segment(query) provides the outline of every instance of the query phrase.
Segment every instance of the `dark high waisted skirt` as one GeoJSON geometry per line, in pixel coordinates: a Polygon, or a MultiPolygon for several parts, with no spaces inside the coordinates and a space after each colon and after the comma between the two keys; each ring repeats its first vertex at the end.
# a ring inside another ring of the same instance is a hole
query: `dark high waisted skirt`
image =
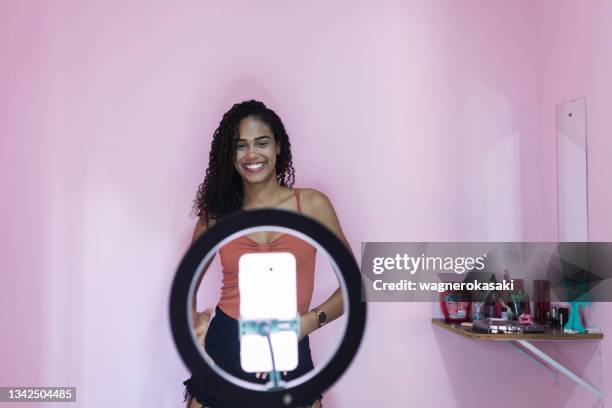
{"type": "MultiPolygon", "coordinates": [[[[248,373],[242,370],[240,363],[240,347],[238,327],[238,321],[225,313],[217,306],[214,316],[210,323],[205,339],[205,350],[218,366],[230,374],[241,379],[255,383],[264,384],[269,383],[269,378],[263,379],[257,379],[254,373],[248,373]]],[[[205,407],[220,408],[238,408],[235,404],[216,398],[205,389],[201,389],[192,377],[183,382],[186,387],[185,402],[190,394],[205,407]]],[[[289,381],[299,377],[314,369],[308,335],[298,343],[298,365],[296,369],[281,376],[282,380],[289,381]]],[[[310,404],[315,401],[304,402],[304,405],[310,404]]]]}

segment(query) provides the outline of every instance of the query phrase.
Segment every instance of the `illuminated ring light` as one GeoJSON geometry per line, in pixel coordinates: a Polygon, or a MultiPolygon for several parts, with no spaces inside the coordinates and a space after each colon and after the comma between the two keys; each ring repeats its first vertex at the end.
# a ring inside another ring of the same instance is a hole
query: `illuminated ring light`
{"type": "Polygon", "coordinates": [[[287,407],[297,403],[315,400],[321,393],[329,388],[348,368],[358,349],[363,336],[366,314],[366,304],[361,301],[361,278],[359,268],[354,257],[339,239],[329,230],[318,222],[294,212],[270,209],[250,210],[226,217],[208,229],[191,246],[180,263],[171,289],[170,306],[171,329],[176,346],[182,359],[190,370],[197,388],[205,390],[215,397],[232,403],[258,407],[265,406],[287,407]],[[345,326],[344,335],[335,353],[324,367],[308,380],[288,388],[272,390],[258,390],[242,387],[226,379],[205,360],[196,343],[191,320],[191,300],[194,295],[196,278],[204,266],[205,258],[211,259],[210,253],[224,240],[239,233],[244,230],[257,228],[259,230],[275,227],[284,230],[291,230],[310,238],[328,253],[336,273],[340,272],[339,281],[344,288],[343,297],[345,313],[348,305],[348,321],[345,326]]]}

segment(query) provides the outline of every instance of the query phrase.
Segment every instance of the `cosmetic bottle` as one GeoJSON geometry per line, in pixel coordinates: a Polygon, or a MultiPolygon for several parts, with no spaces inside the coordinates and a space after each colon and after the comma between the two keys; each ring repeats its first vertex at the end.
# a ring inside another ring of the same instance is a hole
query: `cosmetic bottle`
{"type": "Polygon", "coordinates": [[[530,314],[530,306],[529,297],[524,288],[524,279],[514,279],[514,290],[509,293],[509,300],[512,311],[515,316],[519,316],[522,314],[530,314]]]}
{"type": "Polygon", "coordinates": [[[477,321],[482,320],[485,318],[483,312],[484,306],[484,302],[473,302],[472,305],[472,315],[471,317],[472,321],[477,321]]]}
{"type": "MultiPolygon", "coordinates": [[[[501,300],[499,292],[495,290],[489,292],[484,303],[484,316],[490,318],[501,318],[501,300]]],[[[490,282],[496,283],[494,276],[490,282]]]]}
{"type": "Polygon", "coordinates": [[[533,280],[534,292],[534,319],[537,323],[544,324],[547,322],[547,314],[550,309],[550,281],[546,280],[533,280]]]}

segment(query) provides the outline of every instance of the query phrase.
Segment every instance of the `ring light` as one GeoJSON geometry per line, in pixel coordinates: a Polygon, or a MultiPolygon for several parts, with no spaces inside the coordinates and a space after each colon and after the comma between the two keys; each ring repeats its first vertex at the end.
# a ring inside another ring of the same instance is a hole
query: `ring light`
{"type": "Polygon", "coordinates": [[[332,385],[347,369],[356,353],[362,339],[365,326],[366,306],[361,300],[361,275],[355,259],[351,253],[339,239],[328,229],[314,220],[294,212],[272,209],[246,211],[226,217],[209,228],[192,244],[180,263],[172,285],[170,300],[170,317],[172,334],[180,356],[192,373],[196,388],[205,389],[216,397],[241,405],[286,407],[298,403],[313,400],[332,385]],[[194,340],[191,311],[191,302],[195,293],[196,278],[222,242],[237,235],[242,235],[246,231],[269,230],[273,228],[283,231],[289,231],[316,243],[317,247],[328,253],[343,290],[344,310],[349,312],[344,333],[336,352],[325,366],[307,380],[283,389],[252,388],[253,384],[240,380],[230,381],[206,360],[194,340]]]}

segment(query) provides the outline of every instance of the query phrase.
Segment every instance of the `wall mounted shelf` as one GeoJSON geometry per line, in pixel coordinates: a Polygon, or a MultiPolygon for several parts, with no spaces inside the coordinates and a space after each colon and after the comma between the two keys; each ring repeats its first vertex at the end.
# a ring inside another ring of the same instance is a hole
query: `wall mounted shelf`
{"type": "Polygon", "coordinates": [[[556,379],[560,373],[566,376],[577,384],[584,388],[601,400],[603,399],[603,393],[592,385],[534,345],[532,342],[541,341],[566,341],[589,340],[599,340],[603,339],[603,333],[568,334],[550,330],[546,333],[530,334],[490,334],[473,332],[470,328],[463,328],[460,324],[447,322],[443,319],[437,318],[432,318],[432,324],[466,338],[474,340],[485,341],[501,341],[506,342],[527,356],[533,362],[537,365],[547,370],[556,379]]]}

